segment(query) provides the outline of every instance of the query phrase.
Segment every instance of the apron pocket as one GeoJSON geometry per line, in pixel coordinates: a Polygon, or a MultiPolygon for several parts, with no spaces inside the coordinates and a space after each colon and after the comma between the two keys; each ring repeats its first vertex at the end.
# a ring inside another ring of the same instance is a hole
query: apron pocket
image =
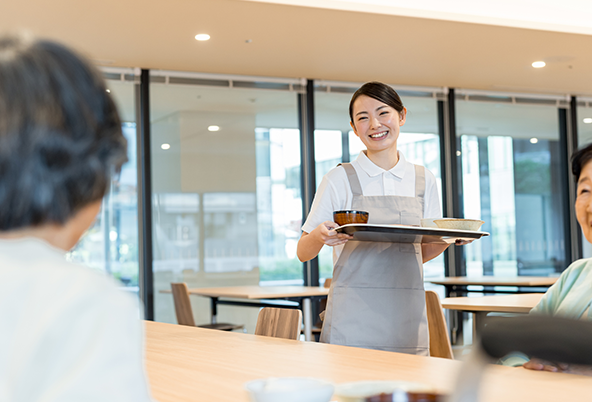
{"type": "Polygon", "coordinates": [[[420,254],[421,250],[421,244],[417,243],[399,243],[399,250],[400,252],[405,253],[420,254]]]}
{"type": "Polygon", "coordinates": [[[427,347],[427,320],[425,314],[425,293],[421,290],[407,289],[334,287],[330,343],[352,346],[375,348],[391,348],[412,349],[427,347]]]}
{"type": "Polygon", "coordinates": [[[409,213],[401,212],[401,224],[406,225],[411,225],[420,226],[420,217],[415,213],[409,213]]]}

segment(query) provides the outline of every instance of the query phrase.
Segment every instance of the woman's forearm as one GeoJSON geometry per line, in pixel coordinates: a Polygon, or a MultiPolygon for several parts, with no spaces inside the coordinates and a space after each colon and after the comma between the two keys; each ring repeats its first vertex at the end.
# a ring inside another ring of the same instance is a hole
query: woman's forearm
{"type": "Polygon", "coordinates": [[[435,258],[445,251],[449,246],[448,244],[425,243],[421,244],[422,250],[422,258],[423,264],[435,258]]]}
{"type": "Polygon", "coordinates": [[[317,256],[324,244],[323,242],[315,238],[315,236],[304,231],[297,245],[297,255],[300,261],[303,262],[307,261],[317,256]]]}

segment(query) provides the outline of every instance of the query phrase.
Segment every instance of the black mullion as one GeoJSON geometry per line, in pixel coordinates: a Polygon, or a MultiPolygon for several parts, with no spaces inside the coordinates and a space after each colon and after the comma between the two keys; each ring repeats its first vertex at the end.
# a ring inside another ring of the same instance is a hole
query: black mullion
{"type": "MultiPolygon", "coordinates": [[[[456,154],[460,149],[460,140],[456,135],[455,100],[455,91],[451,87],[448,91],[446,104],[442,101],[438,101],[438,114],[441,144],[441,163],[443,186],[442,184],[443,198],[443,216],[459,218],[463,217],[462,193],[461,160],[460,154],[456,154]]],[[[445,258],[445,276],[462,276],[466,275],[466,268],[464,262],[464,250],[460,247],[453,246],[446,251],[445,258]]]]}
{"type": "MultiPolygon", "coordinates": [[[[442,183],[441,189],[442,191],[442,206],[443,216],[447,216],[449,203],[448,198],[449,191],[448,178],[447,148],[445,145],[447,142],[446,135],[445,102],[441,100],[437,100],[438,131],[440,143],[440,164],[442,183]]],[[[445,272],[445,277],[449,277],[451,272],[451,261],[453,264],[453,259],[449,258],[447,249],[444,255],[445,272]]]]}
{"type": "Polygon", "coordinates": [[[581,248],[581,234],[575,216],[574,206],[576,193],[575,184],[574,180],[571,174],[570,163],[570,159],[573,152],[577,147],[577,101],[575,97],[571,97],[569,116],[567,110],[563,108],[558,108],[559,126],[560,168],[561,170],[561,192],[563,208],[563,217],[564,237],[565,245],[564,249],[565,261],[563,268],[576,259],[581,258],[582,253],[581,248]]]}
{"type": "MultiPolygon", "coordinates": [[[[563,210],[573,211],[570,215],[571,231],[571,239],[572,261],[583,258],[582,241],[582,233],[575,217],[575,212],[573,209],[575,204],[576,192],[576,184],[571,174],[571,164],[568,164],[568,174],[569,176],[567,181],[570,186],[570,198],[568,207],[563,210]]],[[[570,100],[569,126],[570,128],[568,138],[567,148],[570,152],[569,154],[568,163],[571,159],[571,155],[579,148],[578,129],[577,106],[577,98],[573,95],[570,100]]]]}
{"type": "Polygon", "coordinates": [[[152,226],[151,177],[150,128],[150,101],[149,97],[150,79],[149,69],[142,69],[140,78],[139,93],[136,104],[137,126],[138,180],[138,201],[139,256],[139,277],[140,297],[144,304],[144,317],[148,320],[154,320],[154,296],[153,273],[152,226]]]}
{"type": "Polygon", "coordinates": [[[349,141],[349,132],[347,131],[342,131],[342,163],[348,163],[350,162],[349,141]]]}
{"type": "MultiPolygon", "coordinates": [[[[306,86],[306,93],[298,95],[298,106],[300,137],[301,153],[301,178],[302,200],[302,214],[304,222],[309,213],[316,189],[314,147],[314,81],[309,79],[306,86]]],[[[305,286],[319,286],[319,277],[318,256],[313,259],[303,263],[303,277],[305,286]]]]}

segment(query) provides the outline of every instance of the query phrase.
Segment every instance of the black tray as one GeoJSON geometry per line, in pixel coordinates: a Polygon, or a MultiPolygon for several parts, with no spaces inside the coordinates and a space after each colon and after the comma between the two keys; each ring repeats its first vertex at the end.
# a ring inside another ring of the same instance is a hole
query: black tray
{"type": "Polygon", "coordinates": [[[449,244],[454,243],[457,239],[464,240],[475,240],[490,234],[486,232],[438,228],[397,225],[355,224],[347,224],[334,229],[339,233],[346,233],[354,236],[354,240],[361,241],[384,242],[409,243],[444,243],[449,244]]]}

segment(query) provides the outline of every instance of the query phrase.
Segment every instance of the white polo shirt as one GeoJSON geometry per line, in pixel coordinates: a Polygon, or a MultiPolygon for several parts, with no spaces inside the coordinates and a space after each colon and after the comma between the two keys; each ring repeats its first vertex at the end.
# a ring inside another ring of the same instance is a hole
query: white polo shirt
{"type": "MultiPolygon", "coordinates": [[[[406,160],[402,152],[398,151],[399,161],[393,168],[387,171],[376,165],[362,151],[355,160],[351,163],[357,173],[364,196],[415,196],[415,166],[406,160]]],[[[326,221],[333,221],[333,212],[337,210],[346,210],[352,208],[353,193],[344,168],[339,166],[329,171],[322,179],[314,198],[310,213],[302,227],[302,231],[309,233],[322,223],[326,221]]],[[[425,168],[424,218],[441,218],[442,216],[436,180],[434,175],[425,168]]],[[[333,259],[335,264],[344,245],[334,247],[333,259]]]]}

